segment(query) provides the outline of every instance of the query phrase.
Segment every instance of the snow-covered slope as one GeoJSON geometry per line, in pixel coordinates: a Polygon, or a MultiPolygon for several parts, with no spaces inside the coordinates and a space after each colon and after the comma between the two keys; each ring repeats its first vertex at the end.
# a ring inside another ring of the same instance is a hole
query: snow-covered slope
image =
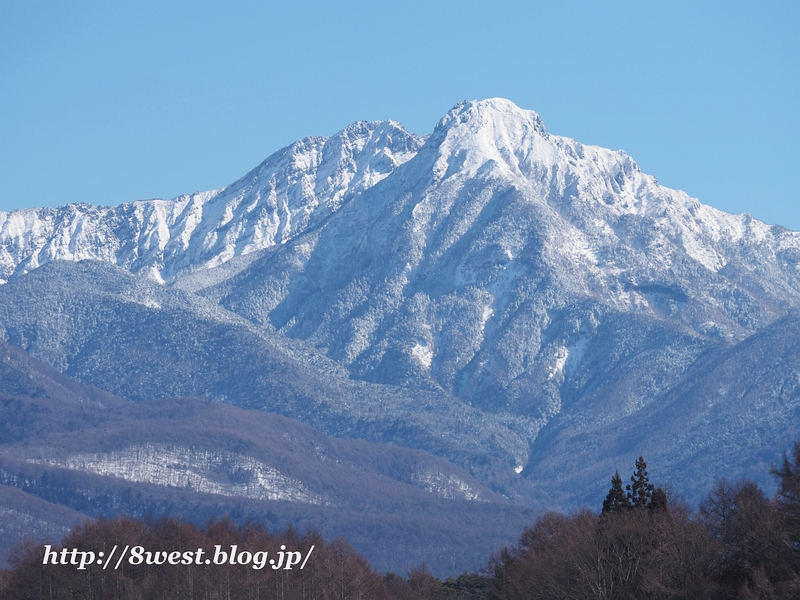
{"type": "Polygon", "coordinates": [[[203,493],[259,499],[324,504],[325,500],[310,493],[302,482],[286,476],[273,467],[246,456],[230,452],[199,450],[192,448],[162,444],[143,444],[118,451],[99,453],[80,453],[60,459],[36,460],[31,461],[69,469],[117,477],[128,481],[152,483],[157,485],[186,488],[203,493]]]}
{"type": "MultiPolygon", "coordinates": [[[[548,133],[538,115],[501,98],[460,103],[444,117],[428,139],[409,134],[397,122],[357,122],[330,138],[306,138],[276,153],[236,182],[220,190],[189,194],[170,200],[143,200],[108,208],[77,204],[54,208],[24,209],[0,214],[0,282],[52,260],[96,259],[150,274],[159,281],[170,280],[183,271],[215,267],[235,257],[284,243],[316,228],[348,202],[388,178],[378,193],[371,194],[369,217],[378,217],[378,208],[390,203],[395,210],[407,205],[412,194],[414,213],[403,220],[413,228],[405,241],[429,258],[437,259],[484,222],[494,194],[507,193],[506,205],[523,199],[538,222],[524,221],[502,231],[484,235],[484,244],[494,244],[498,262],[517,260],[533,234],[541,238],[543,253],[563,285],[571,290],[598,293],[621,307],[646,303],[636,286],[649,284],[625,279],[635,266],[657,271],[700,269],[700,276],[721,272],[727,265],[756,261],[757,275],[766,275],[785,292],[796,294],[796,266],[800,256],[800,234],[754,220],[748,215],[731,215],[708,207],[682,193],[660,186],[653,177],[644,174],[626,153],[590,146],[548,133]],[[416,159],[398,174],[394,171],[412,158],[416,159]],[[781,280],[788,274],[794,279],[788,287],[781,280]]],[[[468,284],[474,275],[466,264],[460,273],[468,284]]]]}

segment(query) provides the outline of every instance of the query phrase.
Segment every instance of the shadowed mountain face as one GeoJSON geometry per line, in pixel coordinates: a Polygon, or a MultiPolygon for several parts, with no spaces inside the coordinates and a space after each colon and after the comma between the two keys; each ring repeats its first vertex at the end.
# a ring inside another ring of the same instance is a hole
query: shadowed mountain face
{"type": "Polygon", "coordinates": [[[686,499],[696,503],[722,475],[751,478],[771,493],[775,488],[774,478],[769,475],[770,467],[780,463],[780,453],[791,447],[800,436],[800,316],[796,311],[723,351],[710,351],[695,362],[680,382],[645,406],[609,426],[597,417],[592,419],[591,399],[585,399],[564,411],[557,423],[539,436],[532,450],[533,459],[523,474],[534,480],[554,482],[557,489],[570,489],[570,482],[597,473],[595,482],[587,486],[582,502],[592,503],[596,497],[589,490],[607,487],[608,477],[600,474],[613,471],[620,465],[632,465],[638,455],[646,455],[650,464],[658,465],[658,480],[676,484],[676,490],[686,499]],[[582,474],[564,472],[564,464],[578,465],[582,474]]]}
{"type": "MultiPolygon", "coordinates": [[[[793,335],[800,296],[800,234],[744,216],[723,213],[659,184],[623,152],[588,146],[548,133],[538,115],[500,99],[460,103],[423,139],[392,123],[356,123],[333,137],[305,139],[279,152],[226,189],[169,200],[142,201],[113,208],[75,206],[0,213],[0,328],[3,338],[76,379],[134,401],[188,395],[276,413],[305,422],[324,434],[425,450],[467,470],[483,486],[521,505],[567,509],[586,502],[597,507],[612,473],[645,454],[655,479],[665,478],[691,501],[703,496],[705,483],[718,477],[763,474],[800,433],[794,377],[799,359],[793,335]]],[[[206,455],[180,454],[181,460],[205,464],[206,455]]]]}
{"type": "Polygon", "coordinates": [[[427,559],[439,573],[477,567],[496,546],[510,542],[530,517],[529,511],[515,507],[462,468],[426,452],[391,445],[331,438],[298,421],[261,411],[249,411],[207,400],[173,399],[134,403],[79,383],[13,347],[0,342],[2,377],[0,381],[0,406],[4,416],[0,433],[0,562],[6,559],[12,547],[26,536],[59,538],[80,520],[123,513],[140,516],[172,515],[201,522],[209,516],[228,514],[240,521],[259,520],[276,529],[289,525],[320,530],[332,538],[343,534],[380,569],[406,569],[427,559]],[[387,546],[384,539],[397,539],[397,545],[387,546]]]}

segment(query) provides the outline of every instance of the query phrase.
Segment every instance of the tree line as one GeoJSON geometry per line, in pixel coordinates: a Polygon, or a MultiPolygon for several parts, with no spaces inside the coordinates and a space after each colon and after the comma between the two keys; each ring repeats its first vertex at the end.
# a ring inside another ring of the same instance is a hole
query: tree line
{"type": "Polygon", "coordinates": [[[284,600],[381,599],[390,597],[382,577],[341,538],[326,543],[320,534],[310,533],[302,536],[290,528],[273,535],[260,525],[251,523],[239,528],[229,519],[210,521],[201,527],[172,518],[157,521],[120,517],[86,522],[76,527],[60,544],[49,549],[57,555],[63,549],[109,554],[115,545],[119,548],[140,546],[155,557],[156,553],[167,553],[205,548],[207,558],[212,559],[217,545],[229,555],[234,545],[237,556],[247,552],[251,558],[258,552],[269,551],[270,556],[277,558],[279,551],[298,552],[309,559],[303,568],[275,569],[268,562],[262,569],[254,569],[252,559],[246,564],[216,563],[205,564],[205,559],[187,564],[154,564],[157,560],[124,560],[118,569],[104,569],[101,563],[90,564],[83,571],[70,564],[43,564],[45,550],[42,543],[24,542],[10,558],[12,569],[4,573],[0,586],[0,597],[13,599],[62,600],[152,599],[177,600],[223,599],[230,600],[267,599],[284,600]]]}
{"type": "Polygon", "coordinates": [[[475,600],[600,599],[800,599],[800,440],[772,473],[777,480],[777,493],[770,499],[753,481],[720,479],[695,511],[650,482],[646,461],[640,456],[627,486],[616,472],[600,512],[583,509],[569,515],[549,511],[523,531],[517,544],[494,553],[481,573],[467,573],[441,581],[421,565],[404,576],[392,573],[379,574],[341,538],[327,543],[319,534],[300,535],[291,528],[274,535],[257,523],[238,527],[231,520],[210,521],[203,527],[171,518],[158,521],[124,518],[87,522],[75,528],[59,547],[108,552],[113,545],[140,545],[152,551],[236,546],[239,550],[253,553],[282,546],[306,554],[313,544],[313,556],[303,569],[255,569],[233,564],[125,565],[119,570],[104,570],[98,564],[81,571],[70,565],[43,565],[44,547],[29,540],[14,552],[11,569],[0,574],[0,597],[18,599],[227,599],[326,600],[330,599],[445,600],[462,598],[475,600]]]}
{"type": "Polygon", "coordinates": [[[719,480],[694,513],[687,505],[669,499],[666,491],[650,484],[645,461],[640,456],[630,482],[624,489],[618,472],[611,478],[611,486],[599,514],[585,509],[569,516],[552,512],[544,515],[522,533],[518,545],[499,551],[489,562],[490,589],[486,597],[509,600],[568,599],[588,598],[629,600],[638,599],[800,599],[800,441],[779,467],[772,470],[779,483],[776,495],[771,499],[752,481],[719,480]]]}

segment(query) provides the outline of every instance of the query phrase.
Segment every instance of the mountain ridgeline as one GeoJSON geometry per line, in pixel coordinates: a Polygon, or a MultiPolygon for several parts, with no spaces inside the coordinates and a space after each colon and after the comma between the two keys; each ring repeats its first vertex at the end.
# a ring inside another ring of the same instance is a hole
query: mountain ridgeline
{"type": "MultiPolygon", "coordinates": [[[[800,434],[800,314],[800,233],[717,210],[659,184],[623,152],[602,149],[549,133],[537,114],[500,99],[458,103],[425,138],[410,133],[394,122],[354,123],[330,138],[306,138],[276,153],[240,180],[220,190],[104,208],[80,204],[0,213],[0,337],[77,381],[131,402],[177,397],[200,398],[283,415],[311,426],[321,435],[425,451],[448,466],[480,496],[466,501],[561,509],[599,503],[614,465],[630,463],[642,453],[689,502],[701,499],[718,473],[750,477],[769,487],[768,469],[800,434]]],[[[90,461],[62,453],[52,467],[88,473],[90,461]]],[[[9,447],[3,455],[31,464],[34,458],[9,447]]],[[[175,460],[200,460],[198,454],[180,454],[175,460]]]]}

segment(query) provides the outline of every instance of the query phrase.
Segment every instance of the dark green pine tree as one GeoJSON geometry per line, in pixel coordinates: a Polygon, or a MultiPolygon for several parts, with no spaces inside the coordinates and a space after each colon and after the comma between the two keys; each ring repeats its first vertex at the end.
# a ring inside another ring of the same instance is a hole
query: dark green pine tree
{"type": "Polygon", "coordinates": [[[651,501],[648,507],[651,511],[655,512],[664,511],[664,512],[668,511],[668,498],[666,492],[663,488],[659,487],[654,490],[651,501]]]}
{"type": "Polygon", "coordinates": [[[623,488],[621,478],[617,470],[611,480],[611,487],[603,503],[602,514],[613,513],[619,513],[632,508],[623,488]]]}
{"type": "Polygon", "coordinates": [[[632,483],[626,486],[627,494],[627,498],[633,508],[646,508],[650,506],[652,499],[654,487],[649,481],[647,471],[647,465],[641,455],[636,462],[636,470],[631,479],[632,483]]]}
{"type": "MultiPolygon", "coordinates": [[[[792,453],[788,456],[784,453],[782,469],[774,467],[771,470],[772,474],[778,478],[779,487],[776,498],[778,508],[782,516],[786,532],[791,540],[793,546],[796,550],[800,549],[800,439],[795,443],[792,453]]],[[[796,553],[800,560],[800,551],[796,553]]]]}

